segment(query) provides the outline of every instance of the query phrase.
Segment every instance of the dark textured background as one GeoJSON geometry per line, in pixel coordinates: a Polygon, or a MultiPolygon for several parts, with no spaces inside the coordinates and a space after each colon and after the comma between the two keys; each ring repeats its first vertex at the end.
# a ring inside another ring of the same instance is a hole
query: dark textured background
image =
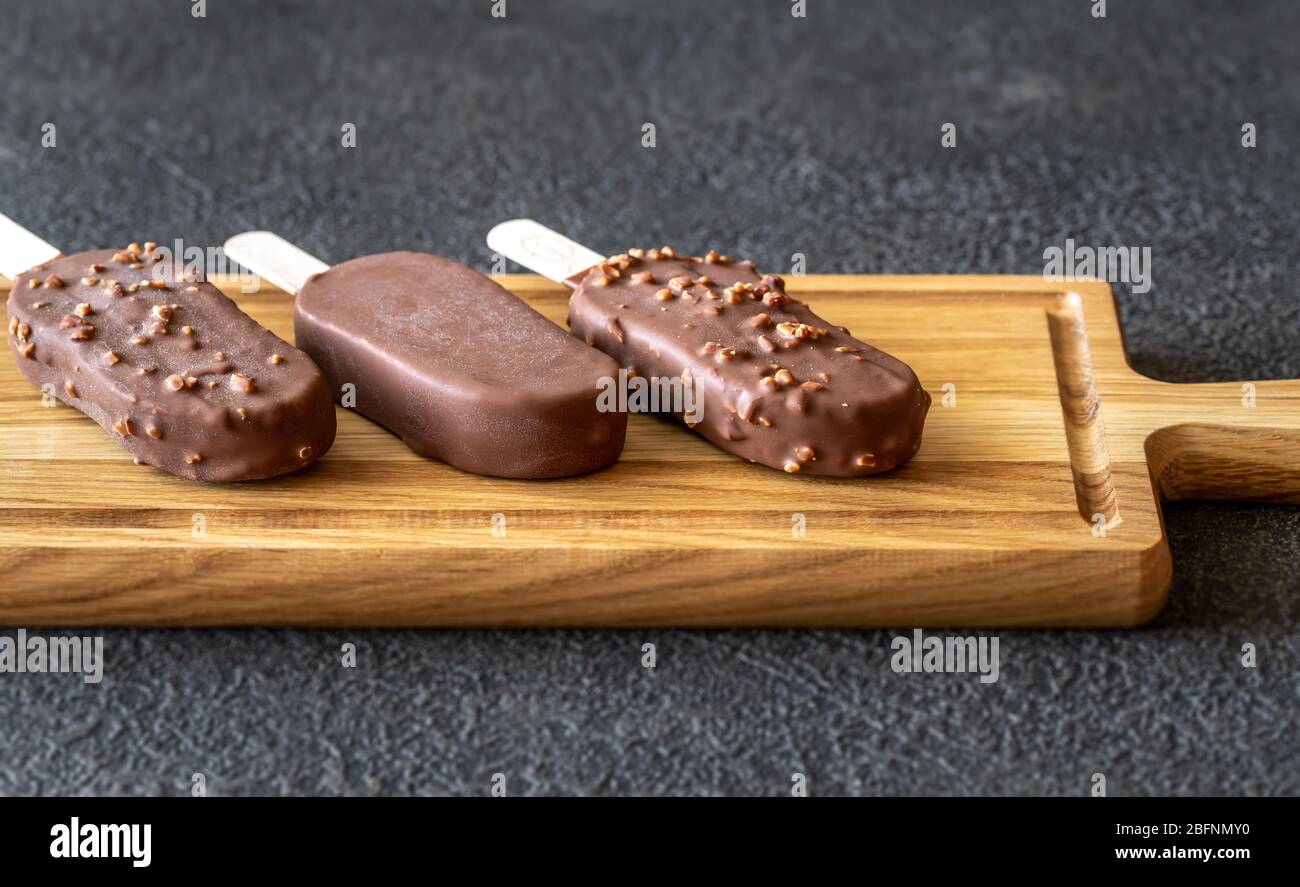
{"type": "MultiPolygon", "coordinates": [[[[797,250],[820,272],[1041,272],[1043,247],[1064,241],[1152,247],[1153,291],[1120,295],[1134,365],[1173,381],[1300,377],[1297,273],[1300,3],[1110,2],[1106,20],[1092,19],[1088,1],[809,3],[807,19],[792,19],[788,2],[509,2],[505,21],[492,19],[489,0],[450,3],[209,1],[206,20],[191,18],[189,1],[0,2],[0,209],[70,251],[142,240],[218,243],[241,228],[270,227],[330,261],[403,246],[434,251],[487,268],[484,232],[500,219],[529,214],[600,250],[641,242],[723,247],[780,271],[797,250]],[[940,149],[939,126],[957,123],[958,148],[940,149]],[[1258,124],[1259,148],[1240,147],[1242,122],[1258,124]],[[358,148],[340,148],[341,123],[358,124],[358,148]],[[657,123],[658,148],[640,148],[640,125],[657,123]],[[40,148],[40,126],[57,123],[58,148],[40,148]]],[[[1085,793],[1091,772],[1106,772],[1111,794],[1300,792],[1297,746],[1300,510],[1284,507],[1184,504],[1165,509],[1177,571],[1169,609],[1140,632],[1002,632],[1002,681],[987,687],[964,675],[897,676],[887,668],[891,632],[107,631],[107,678],[94,688],[71,676],[0,676],[0,793],[182,793],[201,770],[212,793],[483,793],[497,770],[517,793],[787,793],[792,770],[809,773],[813,793],[1085,793]],[[637,662],[643,641],[658,644],[660,669],[648,674],[637,662]],[[359,644],[361,668],[342,670],[337,651],[347,640],[359,644]],[[1238,665],[1242,643],[1258,644],[1260,668],[1238,665]]]]}

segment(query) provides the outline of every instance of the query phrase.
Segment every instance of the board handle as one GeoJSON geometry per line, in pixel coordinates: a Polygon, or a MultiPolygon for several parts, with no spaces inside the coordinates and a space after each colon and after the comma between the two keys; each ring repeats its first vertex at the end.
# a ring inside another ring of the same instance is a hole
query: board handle
{"type": "Polygon", "coordinates": [[[1300,503],[1300,380],[1279,380],[1233,383],[1174,384],[1150,380],[1146,391],[1159,424],[1146,439],[1146,449],[1151,472],[1163,496],[1169,499],[1213,499],[1300,503]]]}

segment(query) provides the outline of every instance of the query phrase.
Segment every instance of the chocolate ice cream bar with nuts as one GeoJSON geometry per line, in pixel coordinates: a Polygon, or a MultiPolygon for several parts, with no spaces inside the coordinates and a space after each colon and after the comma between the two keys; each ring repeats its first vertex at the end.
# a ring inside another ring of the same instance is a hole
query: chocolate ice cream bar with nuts
{"type": "MultiPolygon", "coordinates": [[[[336,395],[351,384],[357,411],[399,435],[413,451],[476,474],[512,478],[555,478],[591,472],[615,462],[623,449],[627,415],[598,409],[599,380],[617,375],[618,367],[608,356],[583,345],[488,277],[453,261],[423,253],[399,252],[355,258],[307,278],[295,300],[295,341],[317,361],[336,395]]],[[[256,270],[257,248],[242,252],[235,245],[238,259],[256,270]]]]}
{"type": "Polygon", "coordinates": [[[912,369],[897,359],[851,337],[847,329],[831,325],[786,293],[782,277],[758,274],[752,261],[736,261],[712,251],[703,257],[678,255],[672,248],[633,249],[604,261],[574,279],[568,319],[573,334],[613,357],[621,365],[649,378],[679,377],[693,386],[703,408],[693,429],[728,452],[786,472],[841,477],[857,477],[892,470],[916,454],[931,399],[912,369]]]}
{"type": "Polygon", "coordinates": [[[333,402],[325,380],[310,358],[255,322],[210,283],[195,281],[152,243],[58,257],[17,277],[8,300],[8,339],[18,367],[29,382],[90,416],[141,464],[157,467],[182,477],[205,481],[237,481],[267,478],[298,470],[320,458],[332,446],[336,428],[333,402]]]}

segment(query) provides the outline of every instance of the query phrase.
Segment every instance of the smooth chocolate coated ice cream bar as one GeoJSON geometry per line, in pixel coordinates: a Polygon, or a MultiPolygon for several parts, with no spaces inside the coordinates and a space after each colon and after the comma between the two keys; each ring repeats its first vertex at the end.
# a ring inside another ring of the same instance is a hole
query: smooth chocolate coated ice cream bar
{"type": "Polygon", "coordinates": [[[452,261],[423,253],[397,252],[357,258],[310,277],[295,298],[295,341],[317,361],[337,398],[352,392],[356,410],[399,435],[413,451],[476,474],[512,478],[546,478],[570,476],[596,470],[616,461],[624,445],[626,414],[600,411],[597,402],[601,379],[618,375],[613,359],[577,341],[485,275],[452,261]]]}
{"type": "Polygon", "coordinates": [[[680,256],[670,247],[632,251],[605,260],[577,279],[567,318],[572,332],[642,377],[688,379],[703,404],[692,428],[725,450],[757,463],[790,472],[841,477],[856,477],[887,471],[907,461],[917,452],[931,398],[908,365],[852,337],[847,329],[831,325],[786,293],[781,277],[756,273],[753,261],[736,261],[711,251],[704,257],[680,256]]]}
{"type": "Polygon", "coordinates": [[[60,257],[18,276],[8,299],[8,339],[19,368],[29,382],[90,416],[139,462],[197,481],[236,481],[266,478],[297,470],[319,459],[332,445],[336,429],[333,403],[324,379],[310,358],[255,322],[212,285],[195,280],[152,244],[132,244],[125,249],[95,251],[60,257]]]}

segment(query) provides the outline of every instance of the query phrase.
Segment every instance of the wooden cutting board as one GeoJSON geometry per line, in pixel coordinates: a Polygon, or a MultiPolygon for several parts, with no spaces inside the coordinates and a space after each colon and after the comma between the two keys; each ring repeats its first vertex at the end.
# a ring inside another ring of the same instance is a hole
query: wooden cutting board
{"type": "MultiPolygon", "coordinates": [[[[1046,285],[1041,278],[808,276],[788,282],[820,315],[910,363],[934,398],[921,451],[911,463],[889,475],[859,481],[790,476],[733,458],[674,423],[633,415],[622,462],[595,475],[559,481],[516,481],[476,477],[412,454],[394,435],[340,407],[337,445],[316,466],[293,476],[237,485],[201,485],[136,465],[94,423],[66,405],[44,406],[7,357],[0,361],[0,622],[7,625],[626,626],[1129,626],[1151,619],[1165,601],[1172,571],[1158,500],[1191,497],[1300,501],[1300,382],[1165,385],[1128,368],[1112,295],[1105,284],[1046,285]]],[[[251,315],[287,339],[292,337],[291,299],[275,289],[248,296],[222,285],[251,315]]],[[[562,324],[568,291],[537,276],[507,276],[502,283],[562,324]]]]}

